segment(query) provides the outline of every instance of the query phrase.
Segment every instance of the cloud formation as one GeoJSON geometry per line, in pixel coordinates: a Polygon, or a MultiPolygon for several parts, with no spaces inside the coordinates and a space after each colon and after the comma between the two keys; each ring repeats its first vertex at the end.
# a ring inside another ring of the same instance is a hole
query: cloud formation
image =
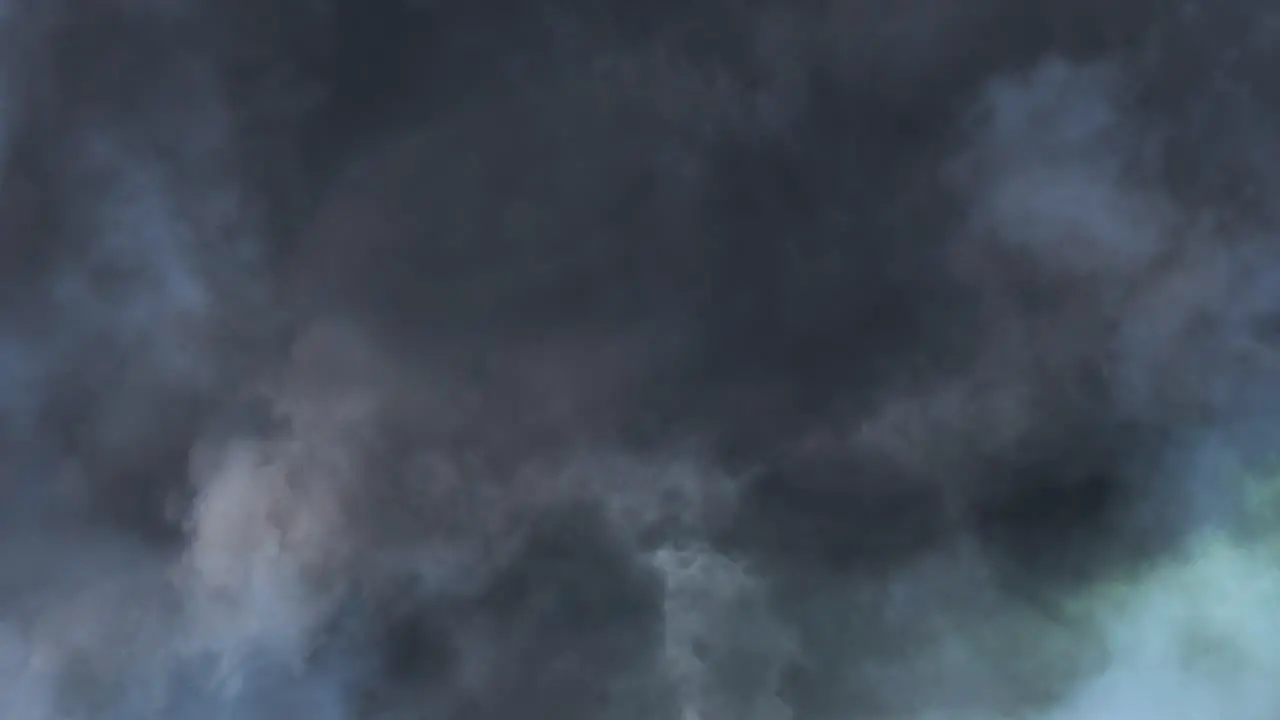
{"type": "Polygon", "coordinates": [[[0,714],[22,720],[171,718],[767,720],[867,717],[1265,717],[1277,707],[1262,678],[1275,663],[1263,615],[1273,589],[1250,540],[1204,550],[1190,539],[1234,523],[1247,471],[1265,461],[1277,396],[1272,136],[1274,13],[1248,0],[1209,4],[976,2],[652,3],[63,2],[0,3],[0,494],[0,714]],[[1212,633],[1235,669],[1183,663],[1180,637],[1212,633]],[[1238,588],[1230,619],[1194,590],[1238,588]]]}

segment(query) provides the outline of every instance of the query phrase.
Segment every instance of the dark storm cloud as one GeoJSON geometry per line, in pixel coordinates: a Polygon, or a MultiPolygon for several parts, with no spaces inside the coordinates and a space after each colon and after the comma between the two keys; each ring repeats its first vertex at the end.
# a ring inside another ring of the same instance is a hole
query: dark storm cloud
{"type": "Polygon", "coordinates": [[[1122,541],[1138,550],[1164,540],[1175,513],[1136,525],[1134,509],[1183,496],[1146,481],[1188,430],[1256,417],[1272,408],[1275,255],[1270,212],[1273,18],[1248,1],[1168,8],[1158,3],[897,2],[691,3],[319,2],[1,4],[0,131],[0,238],[3,242],[0,374],[9,597],[0,610],[0,661],[16,663],[0,698],[6,717],[629,718],[805,718],[1013,707],[1051,681],[978,674],[900,662],[893,649],[922,639],[911,618],[943,611],[936,594],[971,612],[1088,571],[1122,541]],[[925,679],[938,689],[913,697],[894,688],[925,679]]]}

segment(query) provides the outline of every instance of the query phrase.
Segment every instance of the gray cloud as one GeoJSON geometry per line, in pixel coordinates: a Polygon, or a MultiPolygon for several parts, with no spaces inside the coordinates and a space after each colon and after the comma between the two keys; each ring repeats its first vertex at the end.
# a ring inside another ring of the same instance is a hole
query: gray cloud
{"type": "MultiPolygon", "coordinates": [[[[1212,21],[1145,2],[1050,4],[994,0],[960,8],[860,0],[807,4],[511,4],[495,3],[81,3],[0,5],[0,74],[0,440],[5,523],[0,534],[0,712],[15,718],[631,718],[993,717],[1004,712],[1068,719],[1165,710],[1133,694],[1191,672],[1207,703],[1222,685],[1171,660],[1176,629],[1160,615],[1186,598],[1132,569],[1184,559],[1181,540],[1235,512],[1239,478],[1265,454],[1275,396],[1275,261],[1269,205],[1271,18],[1249,1],[1215,5],[1212,21]],[[1076,602],[1118,577],[1137,600],[1082,615],[1076,602]],[[1124,651],[1116,620],[1133,619],[1150,656],[1124,651]]],[[[1229,551],[1203,571],[1248,576],[1254,560],[1229,551]]],[[[1245,642],[1246,680],[1270,667],[1270,648],[1245,642]]],[[[1243,620],[1222,632],[1241,639],[1267,626],[1243,620]]],[[[1270,710],[1253,685],[1233,693],[1270,710]]]]}

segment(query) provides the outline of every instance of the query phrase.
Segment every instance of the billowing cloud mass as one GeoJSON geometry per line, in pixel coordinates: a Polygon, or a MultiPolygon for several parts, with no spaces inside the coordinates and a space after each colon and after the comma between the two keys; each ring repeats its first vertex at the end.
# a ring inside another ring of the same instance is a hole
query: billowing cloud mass
{"type": "Polygon", "coordinates": [[[1275,522],[1268,491],[1280,406],[1279,95],[1268,80],[1280,48],[1280,13],[1257,0],[1084,2],[868,0],[689,2],[0,0],[0,717],[15,720],[849,720],[854,718],[1092,720],[1262,720],[1280,713],[1275,522]]]}

